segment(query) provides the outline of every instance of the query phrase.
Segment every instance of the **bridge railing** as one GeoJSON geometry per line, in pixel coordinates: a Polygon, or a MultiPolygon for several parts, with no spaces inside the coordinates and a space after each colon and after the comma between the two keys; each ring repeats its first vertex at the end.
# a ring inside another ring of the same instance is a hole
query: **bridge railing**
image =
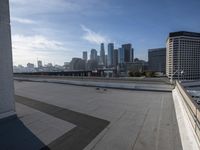
{"type": "Polygon", "coordinates": [[[193,99],[182,85],[177,81],[176,82],[176,86],[184,101],[185,107],[186,105],[186,110],[189,117],[191,123],[197,136],[200,142],[200,108],[199,106],[193,99]]]}

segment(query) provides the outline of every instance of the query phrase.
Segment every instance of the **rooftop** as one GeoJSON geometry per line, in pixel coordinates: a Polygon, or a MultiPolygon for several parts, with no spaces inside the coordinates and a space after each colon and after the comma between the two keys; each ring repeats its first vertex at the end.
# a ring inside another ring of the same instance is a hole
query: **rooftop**
{"type": "Polygon", "coordinates": [[[177,32],[173,32],[169,33],[169,37],[183,36],[194,37],[200,37],[200,33],[192,32],[184,31],[181,31],[177,32]]]}
{"type": "Polygon", "coordinates": [[[1,136],[0,144],[3,149],[7,148],[24,150],[23,149],[50,149],[91,150],[89,149],[98,150],[153,150],[157,149],[168,150],[181,150],[182,148],[178,126],[171,92],[137,91],[88,87],[51,83],[19,81],[15,81],[16,109],[18,118],[16,118],[14,122],[18,125],[17,127],[12,124],[13,120],[10,120],[9,128],[1,124],[0,130],[1,136]],[[21,135],[16,128],[20,129],[21,135]],[[8,140],[6,144],[5,140],[8,140]]]}

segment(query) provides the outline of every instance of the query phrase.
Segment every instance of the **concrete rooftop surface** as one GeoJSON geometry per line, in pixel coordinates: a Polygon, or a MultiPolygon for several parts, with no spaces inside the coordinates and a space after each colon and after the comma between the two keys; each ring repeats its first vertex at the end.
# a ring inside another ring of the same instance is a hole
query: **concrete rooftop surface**
{"type": "Polygon", "coordinates": [[[126,90],[97,88],[93,87],[88,87],[51,83],[19,81],[15,81],[15,93],[17,118],[0,124],[0,135],[4,140],[0,140],[1,150],[33,150],[41,149],[64,150],[182,150],[182,146],[171,92],[136,91],[126,90]]]}

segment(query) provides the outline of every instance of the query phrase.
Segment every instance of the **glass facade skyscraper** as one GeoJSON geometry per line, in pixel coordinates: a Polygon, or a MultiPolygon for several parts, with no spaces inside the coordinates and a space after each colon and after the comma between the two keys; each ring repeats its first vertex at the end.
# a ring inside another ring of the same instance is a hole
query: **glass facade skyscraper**
{"type": "Polygon", "coordinates": [[[148,54],[148,58],[149,70],[157,72],[160,72],[165,73],[166,71],[166,48],[158,48],[154,49],[149,49],[148,54]]]}
{"type": "Polygon", "coordinates": [[[84,51],[83,54],[83,60],[87,61],[88,57],[87,59],[87,51],[84,51]]]}
{"type": "Polygon", "coordinates": [[[118,62],[118,49],[114,49],[113,56],[113,64],[114,68],[117,68],[118,62]]]}
{"type": "Polygon", "coordinates": [[[113,56],[114,48],[114,44],[113,43],[109,43],[108,46],[108,66],[113,66],[113,56]]]}
{"type": "Polygon", "coordinates": [[[132,51],[134,51],[131,44],[124,44],[123,43],[122,48],[124,51],[124,60],[126,63],[133,62],[134,56],[134,52],[132,51]]]}
{"type": "Polygon", "coordinates": [[[124,49],[123,48],[119,48],[118,51],[118,64],[123,64],[124,62],[124,49]]]}
{"type": "Polygon", "coordinates": [[[101,43],[100,50],[100,64],[105,65],[106,63],[106,61],[105,58],[106,60],[105,55],[104,43],[101,43]]]}
{"type": "Polygon", "coordinates": [[[90,60],[96,60],[97,62],[97,52],[94,48],[93,50],[92,48],[90,56],[90,60]]]}

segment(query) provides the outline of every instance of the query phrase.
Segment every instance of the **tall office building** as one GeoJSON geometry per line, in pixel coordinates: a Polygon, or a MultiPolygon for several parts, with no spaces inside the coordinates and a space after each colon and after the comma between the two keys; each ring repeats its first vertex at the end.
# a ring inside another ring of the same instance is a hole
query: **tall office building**
{"type": "Polygon", "coordinates": [[[108,46],[108,60],[107,64],[108,62],[108,67],[114,66],[113,65],[113,56],[114,48],[114,44],[113,43],[109,43],[108,46]]]}
{"type": "Polygon", "coordinates": [[[134,56],[134,51],[131,44],[124,44],[123,43],[122,48],[124,51],[124,60],[127,64],[129,62],[133,62],[134,56]]]}
{"type": "Polygon", "coordinates": [[[83,60],[87,61],[88,57],[87,59],[87,51],[83,51],[83,57],[82,55],[83,60]]]}
{"type": "Polygon", "coordinates": [[[184,80],[191,80],[200,79],[200,33],[197,33],[182,31],[178,32],[176,32],[170,33],[168,39],[167,38],[166,51],[166,73],[169,78],[184,80]]]}
{"type": "Polygon", "coordinates": [[[43,61],[39,60],[37,61],[38,67],[38,68],[42,68],[43,66],[42,62],[43,61]]]}
{"type": "Polygon", "coordinates": [[[10,20],[9,5],[9,1],[7,0],[0,0],[0,119],[3,118],[10,116],[15,114],[14,95],[13,75],[12,53],[11,40],[10,20]]]}
{"type": "Polygon", "coordinates": [[[124,62],[124,49],[120,48],[118,50],[118,64],[123,64],[124,62]]]}
{"type": "Polygon", "coordinates": [[[86,63],[83,59],[79,58],[72,58],[71,62],[70,63],[70,69],[73,70],[85,70],[86,69],[85,66],[86,68],[86,63]]]}
{"type": "Polygon", "coordinates": [[[100,50],[100,64],[105,65],[105,58],[106,60],[105,55],[104,43],[101,43],[100,50]]]}
{"type": "Polygon", "coordinates": [[[148,60],[149,70],[157,72],[160,72],[165,73],[166,69],[166,48],[158,48],[154,49],[149,49],[148,54],[148,60]]]}
{"type": "Polygon", "coordinates": [[[32,68],[33,69],[34,68],[34,64],[30,63],[27,63],[27,68],[32,68]]]}
{"type": "Polygon", "coordinates": [[[116,69],[117,68],[118,62],[118,49],[114,49],[113,56],[113,65],[116,69]]]}
{"type": "Polygon", "coordinates": [[[93,50],[92,48],[90,56],[90,60],[96,60],[97,62],[97,52],[94,48],[93,50]]]}
{"type": "Polygon", "coordinates": [[[105,55],[105,65],[107,68],[108,64],[108,55],[105,55]]]}

